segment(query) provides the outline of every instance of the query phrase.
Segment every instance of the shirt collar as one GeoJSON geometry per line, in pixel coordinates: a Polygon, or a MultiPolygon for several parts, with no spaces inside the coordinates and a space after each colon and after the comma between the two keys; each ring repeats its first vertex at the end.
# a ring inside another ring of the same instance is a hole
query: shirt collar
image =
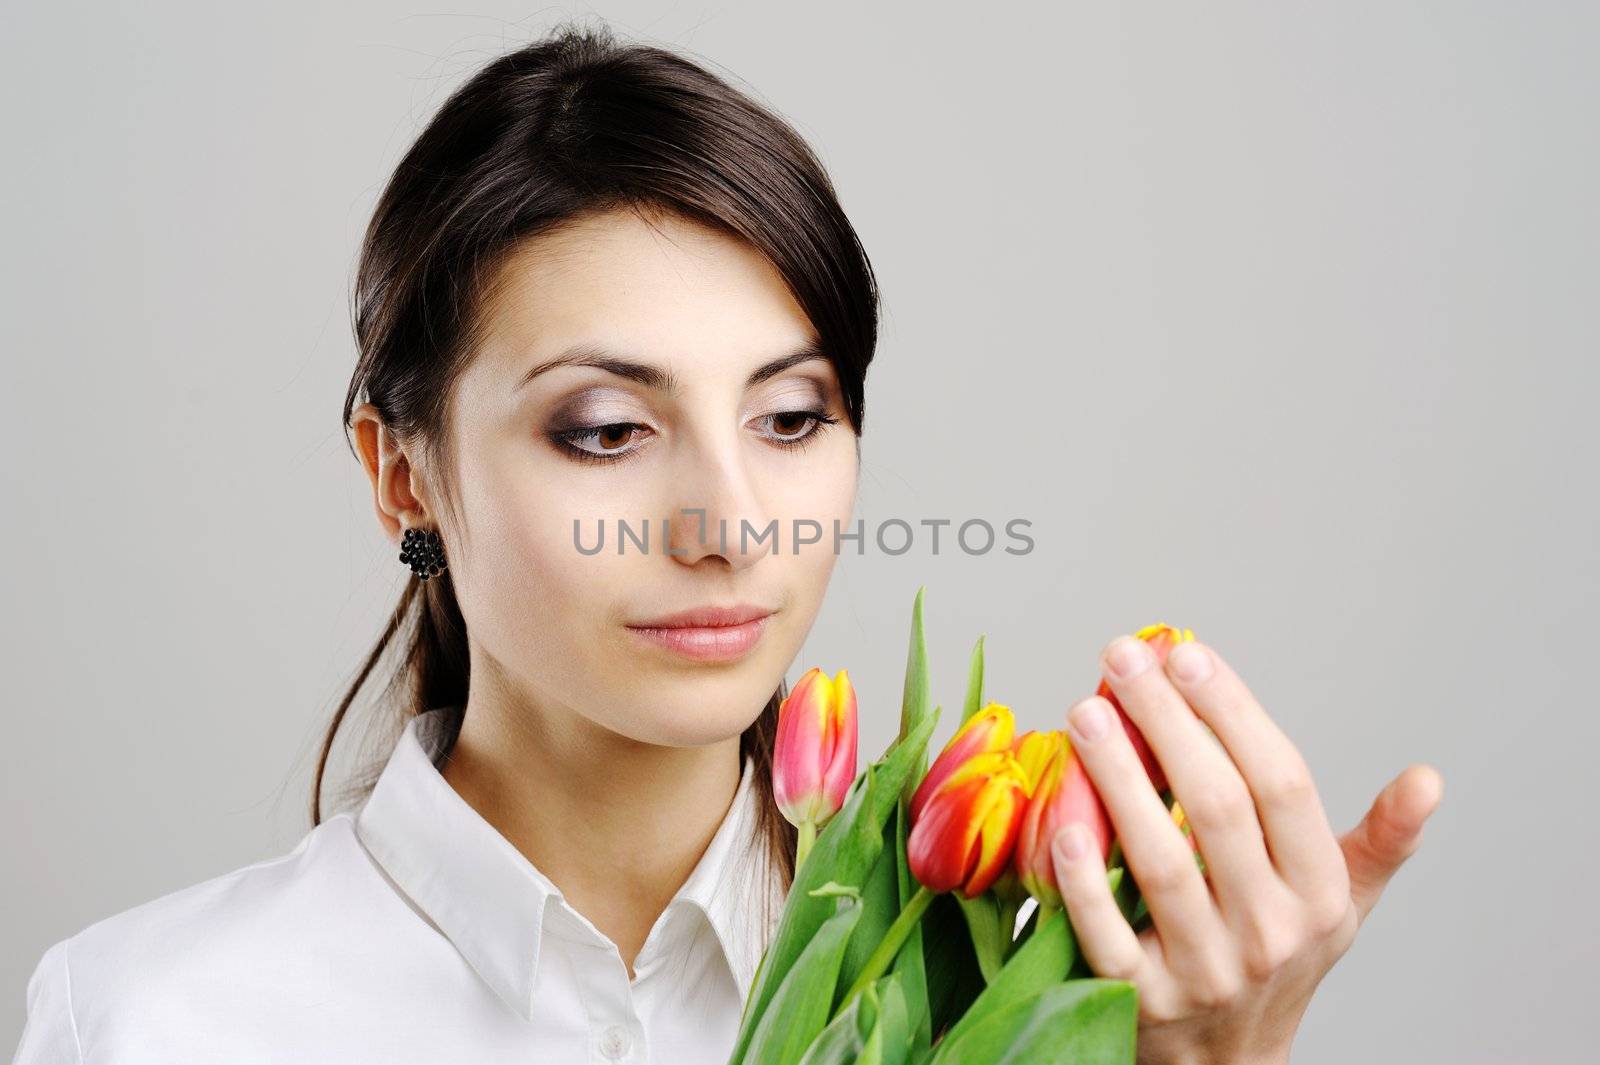
{"type": "MultiPolygon", "coordinates": [[[[446,711],[441,708],[421,713],[409,721],[356,820],[357,835],[388,876],[480,975],[521,1017],[530,1018],[547,909],[564,897],[558,888],[450,786],[437,769],[446,711]]],[[[760,792],[754,786],[754,760],[747,756],[732,805],[694,869],[667,907],[691,905],[699,909],[715,933],[743,1000],[747,997],[759,959],[783,906],[783,893],[766,854],[766,842],[754,838],[760,792]],[[769,894],[765,910],[760,894],[764,884],[769,894]]]]}

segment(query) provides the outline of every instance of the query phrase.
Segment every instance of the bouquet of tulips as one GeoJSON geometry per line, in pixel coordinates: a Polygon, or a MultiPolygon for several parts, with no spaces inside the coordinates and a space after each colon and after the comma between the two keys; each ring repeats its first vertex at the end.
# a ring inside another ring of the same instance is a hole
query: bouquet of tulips
{"type": "MultiPolygon", "coordinates": [[[[1127,981],[1096,978],[1081,957],[1055,881],[1050,842],[1065,823],[1087,824],[1107,863],[1109,882],[1125,917],[1138,929],[1148,920],[1135,883],[1125,872],[1109,818],[1063,730],[1017,732],[1010,708],[983,699],[983,639],[973,649],[961,723],[929,767],[926,750],[942,709],[931,707],[920,588],[915,599],[898,738],[858,775],[856,699],[847,673],[808,669],[781,705],[773,765],[775,802],[799,832],[795,876],[781,917],[751,986],[730,1065],[988,1065],[992,1063],[1134,1063],[1137,1020],[1136,986],[1127,981]],[[1020,931],[1015,923],[1029,896],[1037,905],[1020,931]]],[[[1118,713],[1156,789],[1192,840],[1157,762],[1106,684],[1098,689],[1118,713]]],[[[1159,623],[1138,631],[1160,656],[1194,634],[1159,623]]]]}

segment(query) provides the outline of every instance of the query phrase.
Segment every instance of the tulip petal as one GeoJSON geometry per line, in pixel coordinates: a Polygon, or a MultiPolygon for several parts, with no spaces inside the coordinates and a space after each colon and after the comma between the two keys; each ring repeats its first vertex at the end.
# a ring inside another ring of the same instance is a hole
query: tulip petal
{"type": "Polygon", "coordinates": [[[814,667],[806,671],[780,706],[778,727],[775,740],[773,773],[775,802],[787,820],[797,825],[806,821],[819,822],[827,808],[823,787],[824,765],[819,759],[829,742],[833,684],[820,668],[814,667]]]}
{"type": "Polygon", "coordinates": [[[908,810],[911,821],[915,823],[930,795],[962,764],[983,753],[1010,749],[1016,724],[1010,708],[997,703],[991,703],[961,725],[930,768],[913,795],[908,810]]]}
{"type": "Polygon", "coordinates": [[[976,860],[969,871],[962,889],[967,898],[975,898],[988,889],[1010,861],[1020,826],[1025,798],[1025,783],[1019,766],[1013,761],[1001,772],[989,777],[979,801],[977,816],[980,827],[976,860]]]}
{"type": "Polygon", "coordinates": [[[833,710],[830,732],[833,741],[822,774],[821,789],[828,818],[842,806],[848,791],[858,774],[858,713],[856,693],[845,670],[840,670],[833,684],[833,710]]]}
{"type": "Polygon", "coordinates": [[[1028,729],[1013,742],[1013,752],[1027,775],[1027,790],[1030,797],[1035,793],[1046,768],[1066,737],[1058,730],[1037,731],[1028,729]]]}
{"type": "Polygon", "coordinates": [[[936,892],[950,891],[964,882],[974,860],[974,843],[980,827],[970,817],[971,804],[984,785],[981,779],[972,779],[941,790],[925,804],[921,818],[913,825],[907,844],[908,863],[918,882],[936,892]]]}

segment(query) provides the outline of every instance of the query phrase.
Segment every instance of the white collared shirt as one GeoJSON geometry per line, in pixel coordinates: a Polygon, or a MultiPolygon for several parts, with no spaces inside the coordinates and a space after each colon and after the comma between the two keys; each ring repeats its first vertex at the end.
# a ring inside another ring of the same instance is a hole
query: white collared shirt
{"type": "Polygon", "coordinates": [[[46,950],[27,984],[27,1025],[13,1065],[267,1065],[588,1063],[592,1065],[723,1065],[732,1050],[748,985],[782,909],[782,888],[755,829],[754,761],[747,759],[734,801],[696,867],[653,926],[636,960],[633,981],[615,944],[566,902],[559,889],[460,797],[435,767],[441,709],[411,720],[361,811],[335,815],[310,831],[291,852],[188,887],[91,924],[46,950]]]}

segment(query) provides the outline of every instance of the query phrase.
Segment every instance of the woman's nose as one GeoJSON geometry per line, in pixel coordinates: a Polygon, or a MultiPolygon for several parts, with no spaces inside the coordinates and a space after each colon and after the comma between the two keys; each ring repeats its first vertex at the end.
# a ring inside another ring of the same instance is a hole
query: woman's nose
{"type": "Polygon", "coordinates": [[[709,556],[720,556],[736,569],[748,567],[762,554],[772,554],[783,548],[777,541],[779,522],[767,513],[756,471],[732,443],[689,448],[673,472],[674,486],[665,496],[674,502],[669,518],[668,553],[682,564],[696,565],[709,556]]]}

